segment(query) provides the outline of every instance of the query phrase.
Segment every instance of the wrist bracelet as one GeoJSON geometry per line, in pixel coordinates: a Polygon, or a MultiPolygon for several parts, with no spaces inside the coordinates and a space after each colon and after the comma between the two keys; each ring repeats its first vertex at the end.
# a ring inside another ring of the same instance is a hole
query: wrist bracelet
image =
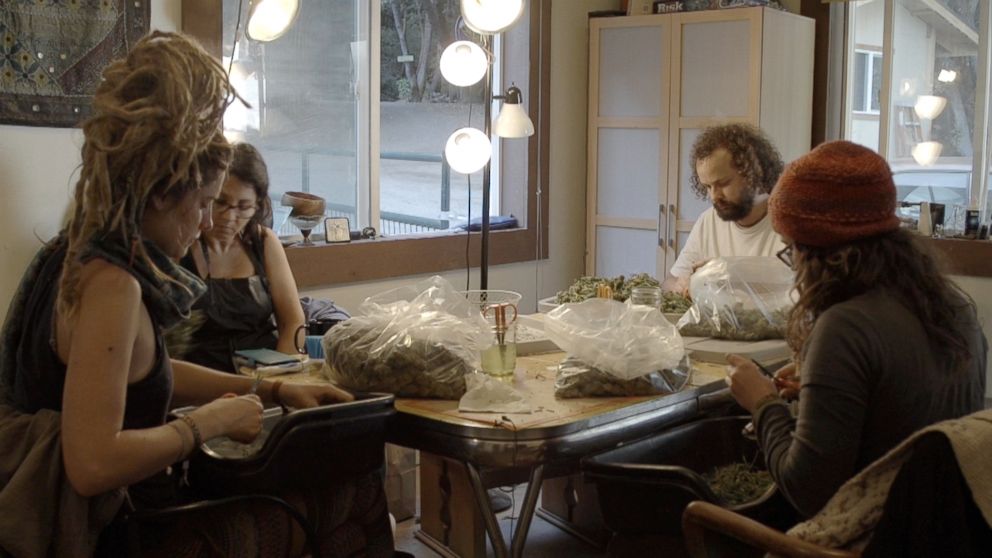
{"type": "Polygon", "coordinates": [[[284,381],[279,380],[275,380],[272,384],[270,391],[270,395],[272,402],[278,405],[284,409],[286,408],[281,399],[280,395],[280,391],[284,381]]]}
{"type": "Polygon", "coordinates": [[[192,432],[194,441],[193,451],[194,450],[202,445],[203,441],[200,431],[194,420],[189,414],[184,414],[180,415],[180,419],[187,424],[192,432]]]}
{"type": "Polygon", "coordinates": [[[182,430],[178,425],[178,421],[174,420],[165,424],[170,427],[176,432],[180,439],[181,443],[180,451],[177,457],[175,458],[174,463],[177,463],[183,460],[187,453],[186,444],[186,437],[182,430]]]}

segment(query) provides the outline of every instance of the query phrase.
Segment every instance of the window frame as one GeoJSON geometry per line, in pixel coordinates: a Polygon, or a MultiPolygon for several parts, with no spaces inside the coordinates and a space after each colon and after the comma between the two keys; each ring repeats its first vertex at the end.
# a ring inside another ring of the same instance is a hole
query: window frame
{"type": "MultiPolygon", "coordinates": [[[[858,55],[866,55],[866,62],[864,76],[865,84],[864,99],[862,99],[866,108],[865,110],[858,110],[852,107],[852,114],[860,116],[879,116],[881,111],[881,82],[879,85],[880,93],[878,109],[872,109],[872,95],[874,84],[874,70],[876,64],[883,64],[882,52],[881,49],[875,50],[861,46],[857,46],[854,50],[854,55],[856,59],[858,55]]],[[[852,105],[854,101],[852,98],[852,105]]]]}
{"type": "MultiPolygon", "coordinates": [[[[416,235],[324,245],[286,247],[286,254],[298,287],[307,288],[440,272],[465,268],[467,257],[470,267],[479,267],[481,258],[481,238],[478,232],[416,235]]],[[[535,126],[535,134],[527,139],[527,166],[526,227],[490,232],[489,263],[495,265],[547,259],[550,215],[548,168],[550,113],[550,48],[551,0],[529,0],[528,7],[530,22],[528,109],[535,126]]],[[[200,41],[219,61],[222,47],[222,0],[182,0],[182,30],[200,41]]]]}

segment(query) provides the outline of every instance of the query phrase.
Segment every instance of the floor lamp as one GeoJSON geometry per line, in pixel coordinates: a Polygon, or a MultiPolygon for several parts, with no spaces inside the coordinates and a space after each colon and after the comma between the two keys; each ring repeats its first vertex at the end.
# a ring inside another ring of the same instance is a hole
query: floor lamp
{"type": "MultiPolygon", "coordinates": [[[[503,94],[493,95],[493,77],[491,69],[491,56],[481,47],[472,41],[460,40],[448,46],[442,54],[439,66],[445,79],[456,86],[470,86],[485,78],[483,99],[484,105],[484,132],[474,128],[461,128],[452,133],[445,146],[445,155],[451,168],[457,172],[468,174],[483,170],[481,233],[480,289],[487,289],[489,256],[492,137],[521,138],[533,135],[535,127],[522,106],[522,92],[512,84],[503,94]],[[503,108],[493,122],[491,111],[493,100],[503,100],[503,108]]],[[[470,29],[485,36],[498,34],[513,25],[524,12],[524,0],[461,0],[462,19],[470,29]]]]}

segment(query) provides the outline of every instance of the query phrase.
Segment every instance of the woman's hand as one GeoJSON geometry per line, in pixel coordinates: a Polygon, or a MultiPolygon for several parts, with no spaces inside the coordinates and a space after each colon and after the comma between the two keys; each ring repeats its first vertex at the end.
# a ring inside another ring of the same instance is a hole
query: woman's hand
{"type": "Polygon", "coordinates": [[[791,400],[798,399],[800,384],[798,375],[795,363],[789,363],[776,371],[774,381],[775,385],[778,389],[779,395],[784,399],[791,400]]]}
{"type": "Polygon", "coordinates": [[[245,395],[233,397],[222,397],[202,406],[189,414],[196,421],[204,441],[218,436],[226,436],[238,442],[248,443],[254,440],[261,431],[263,406],[258,396],[254,395],[245,395]]]}
{"type": "Polygon", "coordinates": [[[312,384],[283,383],[279,391],[280,400],[286,406],[296,408],[306,408],[335,403],[354,401],[353,395],[333,385],[327,384],[316,385],[312,384]]]}
{"type": "Polygon", "coordinates": [[[765,396],[778,394],[775,385],[771,379],[763,375],[753,361],[738,355],[727,355],[728,365],[728,382],[732,394],[739,404],[750,413],[753,413],[758,402],[765,396]]]}

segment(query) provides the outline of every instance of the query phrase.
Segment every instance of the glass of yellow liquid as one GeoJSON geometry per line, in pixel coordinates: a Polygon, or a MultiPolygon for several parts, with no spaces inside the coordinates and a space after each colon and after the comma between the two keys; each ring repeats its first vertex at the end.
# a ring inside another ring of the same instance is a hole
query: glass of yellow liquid
{"type": "Polygon", "coordinates": [[[501,326],[493,325],[495,343],[483,351],[481,358],[483,372],[497,378],[512,380],[516,363],[516,324],[512,322],[501,326]]]}

